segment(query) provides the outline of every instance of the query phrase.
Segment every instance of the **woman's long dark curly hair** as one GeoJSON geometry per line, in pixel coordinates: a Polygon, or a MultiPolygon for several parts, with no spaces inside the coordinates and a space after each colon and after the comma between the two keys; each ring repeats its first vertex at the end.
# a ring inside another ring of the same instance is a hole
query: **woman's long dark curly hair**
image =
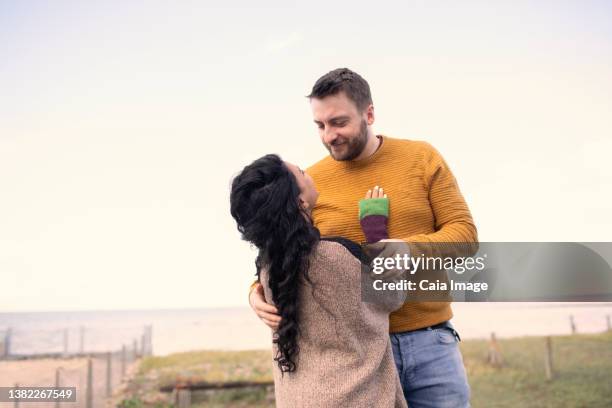
{"type": "Polygon", "coordinates": [[[258,278],[262,266],[267,267],[269,272],[268,284],[271,290],[273,301],[278,309],[281,320],[274,340],[278,349],[275,358],[281,372],[291,372],[296,370],[296,358],[299,352],[297,337],[299,333],[299,320],[298,316],[300,299],[298,291],[301,276],[308,280],[309,256],[320,235],[300,205],[300,191],[295,177],[279,156],[270,154],[260,158],[244,168],[233,180],[230,197],[231,213],[243,238],[257,247],[260,251],[256,261],[258,278]]]}

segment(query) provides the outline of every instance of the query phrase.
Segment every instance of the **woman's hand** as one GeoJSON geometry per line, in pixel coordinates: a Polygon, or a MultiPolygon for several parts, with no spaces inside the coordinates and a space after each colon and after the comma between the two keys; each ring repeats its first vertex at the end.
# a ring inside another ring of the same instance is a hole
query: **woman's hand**
{"type": "Polygon", "coordinates": [[[387,228],[387,221],[389,213],[389,201],[382,187],[376,186],[371,190],[367,191],[364,199],[360,200],[359,205],[359,220],[367,243],[373,243],[389,238],[387,228]]]}
{"type": "Polygon", "coordinates": [[[375,186],[373,190],[369,190],[366,192],[365,199],[378,198],[387,198],[387,196],[384,192],[382,187],[376,186],[375,186]]]}

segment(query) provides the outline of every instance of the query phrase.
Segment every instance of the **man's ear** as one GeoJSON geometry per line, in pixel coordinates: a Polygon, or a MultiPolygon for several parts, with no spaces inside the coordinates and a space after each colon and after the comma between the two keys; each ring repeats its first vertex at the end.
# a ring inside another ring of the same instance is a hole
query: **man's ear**
{"type": "Polygon", "coordinates": [[[375,118],[374,108],[373,104],[370,104],[366,109],[365,113],[366,115],[366,121],[369,127],[370,126],[374,124],[375,118]]]}

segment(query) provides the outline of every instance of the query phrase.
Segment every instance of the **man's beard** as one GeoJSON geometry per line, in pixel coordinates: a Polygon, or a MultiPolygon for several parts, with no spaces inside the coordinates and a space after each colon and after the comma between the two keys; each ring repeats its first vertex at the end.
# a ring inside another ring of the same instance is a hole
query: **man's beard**
{"type": "Polygon", "coordinates": [[[366,120],[362,120],[360,127],[359,134],[354,138],[349,139],[348,141],[341,139],[337,139],[330,145],[324,143],[324,145],[329,152],[333,159],[337,161],[349,161],[354,159],[360,155],[363,151],[367,143],[368,135],[367,123],[366,120]],[[333,151],[331,146],[338,142],[347,144],[345,153],[339,156],[334,155],[333,151]]]}

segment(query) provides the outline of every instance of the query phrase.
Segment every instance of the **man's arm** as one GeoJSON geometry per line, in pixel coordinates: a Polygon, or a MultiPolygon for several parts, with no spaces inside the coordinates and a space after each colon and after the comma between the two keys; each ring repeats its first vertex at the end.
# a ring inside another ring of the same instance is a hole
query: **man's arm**
{"type": "Polygon", "coordinates": [[[468,207],[460,191],[455,178],[445,161],[435,148],[428,145],[429,149],[425,157],[424,183],[428,186],[430,204],[435,218],[435,232],[404,237],[402,239],[410,244],[411,253],[417,255],[423,254],[427,256],[470,256],[478,251],[478,241],[477,230],[468,207]]]}

